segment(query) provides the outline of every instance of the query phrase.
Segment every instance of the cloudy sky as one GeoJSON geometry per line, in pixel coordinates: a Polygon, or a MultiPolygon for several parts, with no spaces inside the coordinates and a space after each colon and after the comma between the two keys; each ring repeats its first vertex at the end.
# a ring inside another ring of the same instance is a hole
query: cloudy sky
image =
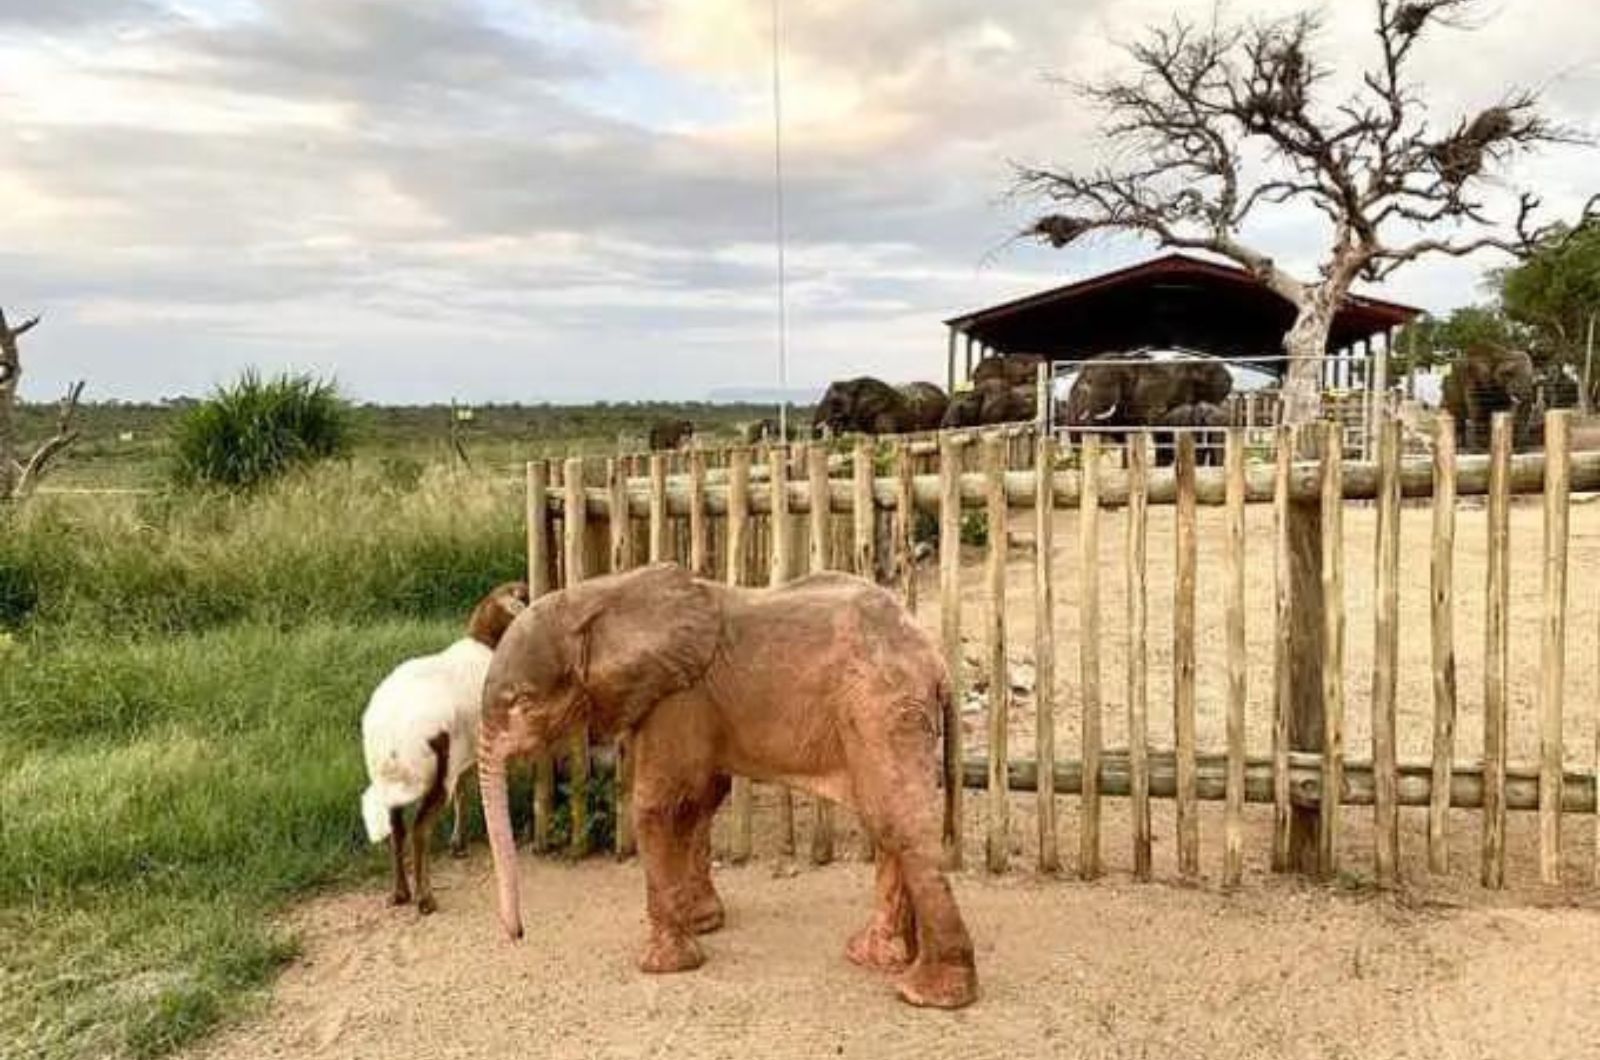
{"type": "MultiPolygon", "coordinates": [[[[352,396],[379,401],[699,398],[718,388],[776,382],[770,0],[0,0],[0,306],[47,317],[30,338],[25,396],[50,398],[69,377],[89,377],[92,397],[135,399],[202,391],[249,365],[333,373],[352,396]]],[[[1085,78],[1120,64],[1115,45],[1178,10],[1206,17],[1216,0],[782,0],[789,234],[791,385],[807,387],[843,373],[943,380],[942,317],[1140,258],[1149,248],[1122,241],[1062,253],[1006,243],[1025,211],[1005,198],[1009,160],[1082,162],[1100,157],[1091,116],[1045,75],[1085,78]]],[[[1494,101],[1512,82],[1541,89],[1555,118],[1586,125],[1600,108],[1600,5],[1588,0],[1494,0],[1478,32],[1437,36],[1417,65],[1440,120],[1494,101]]],[[[1478,263],[1417,265],[1379,293],[1439,310],[1474,299],[1478,263]]],[[[1594,151],[1547,155],[1507,175],[1569,208],[1600,183],[1594,151]]],[[[1337,3],[1323,40],[1345,76],[1369,50],[1367,4],[1337,3]]],[[[1314,214],[1271,217],[1257,234],[1290,264],[1308,263],[1320,230],[1314,214]]],[[[1227,15],[1273,14],[1298,6],[1266,0],[1228,0],[1227,15]]]]}

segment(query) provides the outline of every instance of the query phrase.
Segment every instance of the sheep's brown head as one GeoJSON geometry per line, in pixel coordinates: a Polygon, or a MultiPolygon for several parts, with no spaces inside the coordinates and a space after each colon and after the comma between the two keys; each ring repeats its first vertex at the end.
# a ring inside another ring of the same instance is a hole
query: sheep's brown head
{"type": "Polygon", "coordinates": [[[526,609],[530,601],[530,593],[527,583],[521,581],[504,583],[498,586],[480,600],[469,617],[467,625],[468,636],[492,649],[496,648],[505,632],[517,616],[526,609]]]}

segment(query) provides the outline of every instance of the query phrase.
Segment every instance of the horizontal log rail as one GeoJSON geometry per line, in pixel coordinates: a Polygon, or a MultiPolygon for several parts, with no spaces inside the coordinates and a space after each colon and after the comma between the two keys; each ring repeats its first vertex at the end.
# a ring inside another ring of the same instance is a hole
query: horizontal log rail
{"type": "MultiPolygon", "coordinates": [[[[1299,805],[1316,807],[1321,802],[1321,755],[1291,752],[1289,759],[1291,801],[1299,805]]],[[[1539,765],[1508,766],[1506,773],[1505,804],[1508,810],[1535,811],[1539,808],[1539,765]]],[[[1401,763],[1398,768],[1397,803],[1402,807],[1428,807],[1432,789],[1432,763],[1401,763]]],[[[1371,761],[1348,759],[1342,764],[1341,805],[1372,806],[1376,792],[1371,761]]],[[[1224,801],[1226,793],[1226,754],[1201,752],[1196,754],[1196,794],[1201,800],[1224,801]]],[[[1451,774],[1449,806],[1460,809],[1482,809],[1483,797],[1483,772],[1477,765],[1457,764],[1451,774]]],[[[1100,795],[1126,797],[1132,790],[1127,749],[1101,750],[1100,795]]],[[[1568,771],[1563,774],[1560,805],[1562,813],[1592,813],[1595,809],[1595,777],[1591,774],[1568,771]]],[[[1245,769],[1245,800],[1252,803],[1271,804],[1274,800],[1272,758],[1249,757],[1245,769]]],[[[1148,758],[1150,796],[1170,799],[1176,797],[1176,755],[1171,751],[1150,751],[1148,758]]],[[[1031,760],[1014,760],[1007,764],[1008,788],[1014,792],[1035,792],[1038,784],[1037,764],[1031,760]]],[[[1071,760],[1056,763],[1055,788],[1056,795],[1080,795],[1083,785],[1082,762],[1071,760]]],[[[967,756],[963,770],[963,785],[968,788],[986,787],[988,764],[984,757],[967,756]]]]}
{"type": "MultiPolygon", "coordinates": [[[[1316,754],[1290,753],[1289,760],[1291,800],[1298,805],[1317,807],[1321,798],[1321,756],[1316,754]]],[[[1539,810],[1539,765],[1535,763],[1507,767],[1505,797],[1507,810],[1529,812],[1539,810]]],[[[1432,763],[1412,762],[1398,765],[1397,805],[1404,807],[1426,807],[1431,803],[1432,763]]],[[[1225,801],[1227,757],[1224,751],[1196,753],[1196,796],[1203,801],[1225,801]]],[[[1342,770],[1341,805],[1372,806],[1376,795],[1371,761],[1347,759],[1342,770]]],[[[1451,775],[1449,806],[1456,809],[1482,809],[1484,775],[1478,764],[1456,764],[1451,775]]],[[[1101,750],[1100,796],[1128,798],[1132,790],[1128,749],[1101,750]]],[[[1560,811],[1564,814],[1589,814],[1595,812],[1595,776],[1568,770],[1562,776],[1560,811]]],[[[1274,802],[1272,758],[1254,755],[1245,761],[1245,802],[1268,805],[1274,802]]],[[[1149,797],[1171,799],[1176,797],[1176,757],[1173,751],[1152,750],[1148,755],[1149,797]]],[[[1007,786],[1012,793],[1035,793],[1038,786],[1038,765],[1033,759],[1012,759],[1007,766],[1007,786]]],[[[1055,764],[1055,796],[1076,796],[1082,793],[1083,771],[1081,760],[1061,760],[1055,764]]],[[[987,758],[968,755],[962,766],[963,788],[984,790],[988,784],[987,758]]],[[[591,782],[615,776],[615,758],[603,748],[596,748],[590,774],[591,782]]]]}
{"type": "MultiPolygon", "coordinates": [[[[1378,496],[1379,472],[1376,462],[1348,461],[1343,463],[1343,498],[1368,501],[1378,496]]],[[[1489,492],[1489,456],[1467,454],[1457,459],[1456,496],[1483,496],[1489,492]]],[[[1544,490],[1545,455],[1523,454],[1512,458],[1510,484],[1512,494],[1538,494],[1544,490]]],[[[1403,461],[1400,475],[1401,495],[1413,499],[1433,496],[1432,458],[1416,458],[1403,461]]],[[[1600,491],[1600,450],[1572,454],[1568,487],[1575,493],[1600,491]]],[[[1033,509],[1035,501],[1035,470],[1007,471],[1003,477],[1008,508],[1033,509]]],[[[1218,506],[1225,504],[1225,469],[1205,467],[1195,470],[1196,501],[1201,505],[1218,506]]],[[[1297,500],[1314,500],[1320,496],[1319,463],[1297,461],[1290,470],[1290,496],[1297,500]]],[[[1126,503],[1129,477],[1123,469],[1103,468],[1098,478],[1100,507],[1120,507],[1126,503]]],[[[1246,502],[1271,503],[1274,495],[1274,467],[1265,463],[1246,467],[1246,502]]],[[[1076,509],[1083,489],[1080,471],[1055,471],[1052,495],[1056,509],[1076,509]]],[[[935,515],[939,512],[939,476],[918,474],[911,483],[915,509],[935,515]]],[[[1174,504],[1178,488],[1172,467],[1153,469],[1148,474],[1150,504],[1174,504]]],[[[959,477],[961,508],[981,511],[986,505],[986,475],[966,471],[959,477]]],[[[688,475],[673,475],[667,481],[667,509],[670,516],[688,516],[691,507],[688,475]]],[[[627,481],[629,515],[640,519],[649,517],[649,479],[634,478],[627,481]]],[[[901,483],[892,475],[873,479],[874,504],[879,510],[894,511],[901,483]]],[[[830,511],[843,514],[852,511],[852,482],[845,478],[829,479],[830,511]]],[[[810,512],[810,485],[801,478],[787,483],[789,513],[801,514],[810,512]]],[[[705,504],[712,515],[727,514],[727,484],[708,475],[705,504]]],[[[751,514],[770,514],[773,505],[770,482],[753,482],[748,490],[751,514]]],[[[604,488],[585,489],[586,515],[601,518],[609,517],[610,493],[604,488]]],[[[549,499],[550,512],[561,514],[565,503],[564,491],[551,491],[549,499]]]]}

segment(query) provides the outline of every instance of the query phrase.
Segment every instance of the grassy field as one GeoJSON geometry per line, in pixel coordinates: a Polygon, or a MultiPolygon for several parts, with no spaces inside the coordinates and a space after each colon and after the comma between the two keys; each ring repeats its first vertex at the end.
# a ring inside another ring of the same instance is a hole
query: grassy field
{"type": "MultiPolygon", "coordinates": [[[[613,453],[624,442],[630,451],[643,448],[650,424],[658,419],[689,419],[712,441],[734,441],[742,425],[775,414],[771,406],[693,403],[602,403],[579,406],[533,405],[490,405],[469,408],[471,420],[457,421],[455,431],[474,468],[511,472],[527,459],[541,456],[613,453]]],[[[171,424],[186,406],[183,402],[159,405],[103,404],[85,406],[80,412],[81,440],[62,460],[49,485],[58,488],[137,489],[158,487],[165,482],[171,424]]],[[[413,471],[425,465],[452,459],[452,409],[448,406],[397,407],[364,405],[355,407],[356,456],[413,471]]],[[[49,436],[57,413],[53,405],[33,405],[20,408],[20,433],[25,440],[49,436]]],[[[804,409],[790,414],[805,417],[804,409]]]]}
{"type": "Polygon", "coordinates": [[[268,916],[292,894],[382,868],[383,855],[366,844],[356,804],[363,783],[358,718],[373,685],[399,660],[453,640],[471,603],[492,584],[518,574],[524,564],[519,488],[494,476],[439,467],[398,477],[389,465],[364,459],[293,480],[248,500],[190,496],[44,496],[8,516],[0,538],[0,907],[0,1057],[155,1056],[208,1029],[293,951],[293,940],[274,933],[268,916]]]}

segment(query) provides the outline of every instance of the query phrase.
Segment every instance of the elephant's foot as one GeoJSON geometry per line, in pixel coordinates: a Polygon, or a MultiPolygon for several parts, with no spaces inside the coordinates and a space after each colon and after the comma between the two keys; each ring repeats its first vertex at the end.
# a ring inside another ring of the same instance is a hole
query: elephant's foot
{"type": "Polygon", "coordinates": [[[688,971],[698,968],[704,961],[704,954],[698,943],[690,936],[658,927],[653,929],[639,960],[639,967],[643,972],[651,974],[666,974],[688,971]]]}
{"type": "Polygon", "coordinates": [[[712,933],[722,928],[725,922],[725,911],[719,896],[713,891],[709,891],[691,905],[685,918],[690,931],[698,935],[712,933]]]}
{"type": "Polygon", "coordinates": [[[901,999],[914,1006],[953,1009],[971,1004],[977,997],[977,981],[975,969],[970,963],[932,963],[918,960],[898,982],[897,992],[901,999]]]}
{"type": "Polygon", "coordinates": [[[411,903],[411,895],[409,889],[405,887],[396,887],[391,893],[389,900],[389,905],[395,907],[403,906],[411,903]]]}
{"type": "Polygon", "coordinates": [[[873,922],[852,937],[846,948],[846,958],[858,966],[881,972],[891,973],[903,971],[910,963],[910,954],[905,940],[901,935],[873,922]]]}
{"type": "Polygon", "coordinates": [[[419,896],[417,903],[417,908],[420,915],[427,916],[432,914],[437,911],[438,906],[433,894],[430,892],[419,896]]]}

